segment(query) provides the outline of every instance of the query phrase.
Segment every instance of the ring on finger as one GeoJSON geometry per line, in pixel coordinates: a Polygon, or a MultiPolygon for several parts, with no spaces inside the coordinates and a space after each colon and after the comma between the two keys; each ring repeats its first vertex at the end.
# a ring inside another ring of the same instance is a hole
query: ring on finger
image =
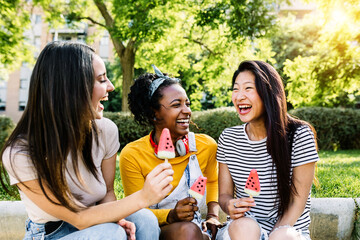
{"type": "Polygon", "coordinates": [[[237,208],[236,203],[236,202],[232,205],[236,208],[237,208]]]}

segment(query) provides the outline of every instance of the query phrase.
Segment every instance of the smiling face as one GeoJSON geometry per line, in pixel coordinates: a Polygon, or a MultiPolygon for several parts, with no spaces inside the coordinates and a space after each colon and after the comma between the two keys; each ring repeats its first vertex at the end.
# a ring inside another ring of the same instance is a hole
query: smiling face
{"type": "Polygon", "coordinates": [[[101,103],[101,101],[107,101],[108,99],[108,92],[110,92],[114,90],[114,86],[113,85],[109,80],[106,75],[106,70],[105,65],[103,61],[98,55],[94,54],[93,55],[93,65],[95,80],[92,95],[92,104],[95,110],[96,114],[96,118],[98,119],[102,118],[103,114],[104,107],[101,103]]]}
{"type": "Polygon", "coordinates": [[[166,127],[170,130],[171,136],[174,143],[178,138],[188,134],[189,130],[190,117],[191,115],[190,102],[188,98],[184,89],[180,85],[176,84],[173,84],[169,86],[162,89],[162,94],[164,96],[160,99],[159,103],[161,106],[159,110],[155,111],[155,115],[156,119],[154,123],[155,123],[155,130],[156,128],[155,137],[157,141],[161,134],[162,129],[166,127]]]}
{"type": "Polygon", "coordinates": [[[255,77],[253,73],[249,71],[243,71],[245,72],[240,72],[236,79],[234,83],[232,95],[232,101],[237,111],[242,122],[250,122],[254,123],[259,121],[264,123],[264,114],[265,110],[264,107],[263,102],[257,92],[255,82],[255,77]]]}

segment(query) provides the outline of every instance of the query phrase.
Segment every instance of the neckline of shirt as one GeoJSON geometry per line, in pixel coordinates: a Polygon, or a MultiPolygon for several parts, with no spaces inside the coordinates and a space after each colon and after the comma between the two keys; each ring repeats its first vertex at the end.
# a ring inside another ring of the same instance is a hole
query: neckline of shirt
{"type": "Polygon", "coordinates": [[[247,141],[251,143],[261,143],[266,142],[267,138],[267,137],[264,138],[260,140],[251,140],[248,135],[245,129],[246,129],[246,125],[249,123],[246,123],[241,126],[243,126],[242,130],[244,131],[244,135],[247,141]]]}

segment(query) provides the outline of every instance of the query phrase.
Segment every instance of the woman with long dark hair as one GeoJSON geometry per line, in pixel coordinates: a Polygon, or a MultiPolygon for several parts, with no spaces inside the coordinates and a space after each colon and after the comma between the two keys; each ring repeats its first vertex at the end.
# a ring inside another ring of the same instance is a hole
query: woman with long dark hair
{"type": "Polygon", "coordinates": [[[171,184],[175,187],[166,198],[157,204],[150,206],[151,211],[156,215],[161,229],[160,239],[198,240],[209,239],[208,231],[209,229],[214,239],[216,232],[216,226],[220,224],[218,220],[218,171],[216,159],[216,142],[210,137],[204,134],[195,134],[189,131],[191,113],[190,102],[185,91],[179,83],[179,79],[169,77],[154,66],[155,74],[146,73],[135,80],[129,95],[129,107],[136,121],[141,124],[146,124],[153,127],[153,132],[125,146],[120,155],[120,171],[123,183],[125,195],[130,195],[143,187],[145,179],[153,167],[164,161],[156,156],[160,136],[164,128],[169,129],[172,143],[176,147],[176,157],[167,160],[172,164],[174,172],[174,180],[171,184]],[[188,191],[199,176],[207,176],[206,195],[200,200],[190,196],[188,191]],[[207,209],[207,219],[202,219],[199,209],[207,209]]]}
{"type": "Polygon", "coordinates": [[[128,197],[116,201],[113,184],[114,182],[117,152],[119,147],[118,132],[116,125],[108,119],[102,117],[103,106],[100,101],[107,101],[109,91],[115,89],[107,77],[104,63],[91,47],[84,44],[71,42],[51,42],[43,49],[38,58],[31,76],[28,102],[22,117],[2,150],[1,183],[6,188],[5,179],[17,187],[29,217],[26,223],[25,239],[117,239],[126,240],[128,235],[130,239],[134,239],[136,234],[138,239],[157,239],[160,231],[155,216],[148,209],[141,209],[158,202],[172,189],[171,184],[173,171],[170,164],[160,164],[149,174],[142,189],[128,197]]]}
{"type": "Polygon", "coordinates": [[[245,124],[225,129],[219,139],[217,157],[219,164],[219,202],[222,209],[232,218],[218,234],[218,239],[268,239],[310,239],[309,229],[310,219],[310,191],[314,175],[315,163],[318,159],[315,131],[310,124],[292,117],[287,113],[285,94],[281,78],[272,66],[262,61],[243,61],[233,75],[232,83],[233,87],[232,101],[241,120],[245,124]],[[259,177],[261,191],[259,196],[251,197],[245,193],[244,188],[251,169],[256,169],[259,177]]]}

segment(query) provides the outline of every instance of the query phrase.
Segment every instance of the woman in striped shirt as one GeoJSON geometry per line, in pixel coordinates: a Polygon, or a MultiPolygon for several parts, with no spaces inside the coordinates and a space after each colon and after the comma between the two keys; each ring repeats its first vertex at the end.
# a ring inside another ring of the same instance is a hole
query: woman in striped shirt
{"type": "Polygon", "coordinates": [[[315,163],[318,159],[314,130],[310,124],[292,117],[287,113],[285,93],[281,78],[272,66],[262,61],[244,61],[234,73],[232,81],[233,86],[232,101],[241,120],[245,124],[225,129],[219,139],[217,157],[219,164],[219,201],[221,208],[231,217],[225,227],[219,230],[217,239],[287,239],[311,239],[308,228],[310,223],[310,191],[314,175],[315,163]],[[257,169],[261,186],[261,192],[259,196],[251,197],[244,192],[244,187],[251,169],[257,169]]]}

